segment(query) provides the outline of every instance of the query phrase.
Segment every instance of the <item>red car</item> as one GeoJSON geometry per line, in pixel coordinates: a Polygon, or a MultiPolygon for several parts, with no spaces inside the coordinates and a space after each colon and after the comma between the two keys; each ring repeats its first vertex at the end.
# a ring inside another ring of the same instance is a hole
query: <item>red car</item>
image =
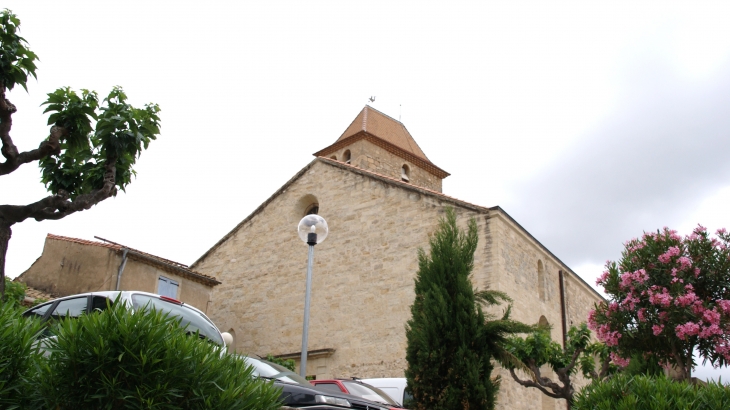
{"type": "Polygon", "coordinates": [[[311,383],[321,390],[339,393],[343,392],[369,400],[381,403],[388,405],[391,410],[399,410],[403,409],[384,392],[375,387],[355,379],[334,379],[332,380],[310,380],[311,383]]]}

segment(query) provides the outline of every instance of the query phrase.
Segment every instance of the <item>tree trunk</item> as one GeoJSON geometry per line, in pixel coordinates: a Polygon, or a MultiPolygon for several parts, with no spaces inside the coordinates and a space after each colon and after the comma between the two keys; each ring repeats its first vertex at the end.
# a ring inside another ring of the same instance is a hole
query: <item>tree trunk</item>
{"type": "Polygon", "coordinates": [[[10,224],[0,223],[0,299],[2,302],[6,302],[5,285],[5,260],[9,241],[12,233],[10,224]]]}

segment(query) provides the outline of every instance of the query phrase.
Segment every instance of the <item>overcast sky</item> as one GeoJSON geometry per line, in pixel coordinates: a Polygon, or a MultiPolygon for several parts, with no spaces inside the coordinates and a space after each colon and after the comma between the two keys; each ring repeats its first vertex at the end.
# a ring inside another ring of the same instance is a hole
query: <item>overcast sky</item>
{"type": "MultiPolygon", "coordinates": [[[[192,263],[308,162],[312,153],[335,142],[372,95],[377,97],[373,107],[403,122],[432,162],[452,174],[444,182],[444,193],[476,204],[501,207],[592,285],[605,260],[619,259],[623,241],[667,225],[687,234],[698,222],[713,230],[730,226],[730,160],[730,2],[560,2],[513,2],[497,4],[450,2],[163,2],[141,1],[107,2],[6,0],[4,4],[22,19],[21,32],[41,59],[37,81],[29,82],[29,93],[17,88],[8,96],[18,107],[11,134],[20,150],[34,149],[49,132],[40,105],[46,94],[61,86],[95,89],[103,96],[115,85],[123,86],[133,104],[158,103],[162,109],[162,134],[137,163],[138,176],[124,194],[60,221],[27,221],[14,226],[5,268],[11,278],[25,271],[41,253],[46,233],[90,239],[99,236],[183,263],[192,263]]],[[[0,202],[19,205],[35,201],[46,195],[34,163],[0,179],[0,202]]]]}

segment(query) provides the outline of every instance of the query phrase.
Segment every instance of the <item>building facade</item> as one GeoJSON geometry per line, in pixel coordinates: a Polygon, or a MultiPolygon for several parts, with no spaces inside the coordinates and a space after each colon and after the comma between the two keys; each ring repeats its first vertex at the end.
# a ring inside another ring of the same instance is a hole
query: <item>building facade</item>
{"type": "Polygon", "coordinates": [[[169,296],[192,305],[206,313],[211,303],[212,289],[221,282],[212,277],[190,270],[187,266],[115,243],[91,241],[48,234],[42,255],[23,273],[14,279],[55,298],[87,292],[119,290],[137,290],[169,296]]]}
{"type": "MultiPolygon", "coordinates": [[[[327,240],[315,248],[306,374],[319,378],[376,377],[403,377],[406,366],[405,355],[406,344],[405,327],[413,300],[418,248],[428,249],[428,242],[447,206],[454,209],[463,227],[472,217],[477,222],[479,237],[472,278],[476,288],[502,290],[514,299],[513,318],[528,323],[547,322],[553,325],[552,338],[561,343],[566,327],[586,321],[587,313],[602,297],[499,207],[481,207],[442,194],[442,179],[450,175],[430,162],[401,123],[367,106],[334,144],[316,153],[314,159],[190,267],[222,281],[214,290],[209,315],[222,330],[233,334],[235,351],[247,354],[271,354],[298,360],[301,348],[307,247],[296,235],[297,222],[308,213],[317,213],[327,220],[330,231],[327,240]]],[[[548,398],[535,389],[527,389],[512,381],[508,373],[500,370],[503,380],[499,398],[499,408],[530,409],[566,408],[564,402],[548,398]]]]}

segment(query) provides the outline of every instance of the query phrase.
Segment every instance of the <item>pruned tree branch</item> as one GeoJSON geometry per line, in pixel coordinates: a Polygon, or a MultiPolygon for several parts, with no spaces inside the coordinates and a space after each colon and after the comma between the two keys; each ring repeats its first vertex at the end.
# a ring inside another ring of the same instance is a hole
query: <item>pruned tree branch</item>
{"type": "Polygon", "coordinates": [[[73,213],[91,208],[91,207],[116,193],[115,182],[116,166],[116,157],[108,160],[105,166],[104,185],[90,193],[77,196],[72,200],[69,199],[68,193],[62,190],[56,195],[52,195],[30,204],[21,206],[17,205],[0,205],[0,220],[10,224],[21,222],[28,218],[32,218],[38,221],[47,220],[57,220],[73,213]]]}
{"type": "Polygon", "coordinates": [[[560,399],[571,399],[564,397],[561,387],[548,378],[540,376],[539,368],[532,366],[535,378],[532,380],[523,380],[518,377],[513,369],[511,367],[509,370],[512,377],[517,383],[525,387],[532,387],[536,388],[546,395],[553,398],[560,399]]]}
{"type": "Polygon", "coordinates": [[[47,156],[60,153],[60,143],[69,133],[64,127],[56,126],[52,127],[48,139],[40,143],[39,148],[29,151],[19,153],[17,148],[14,144],[10,135],[10,131],[12,126],[12,114],[16,112],[16,108],[10,101],[5,98],[5,90],[0,83],[0,117],[0,140],[2,144],[1,152],[6,161],[0,164],[0,175],[5,175],[11,173],[24,164],[39,160],[47,156]]]}

